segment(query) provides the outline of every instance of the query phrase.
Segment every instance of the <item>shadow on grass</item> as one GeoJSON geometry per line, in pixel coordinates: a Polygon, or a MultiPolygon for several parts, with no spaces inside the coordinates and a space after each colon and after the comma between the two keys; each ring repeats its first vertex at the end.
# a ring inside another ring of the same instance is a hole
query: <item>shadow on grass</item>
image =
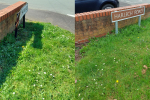
{"type": "Polygon", "coordinates": [[[20,54],[23,49],[22,46],[25,46],[28,41],[30,40],[33,35],[34,35],[34,40],[32,46],[35,48],[42,49],[42,41],[41,43],[42,36],[41,38],[42,31],[44,26],[38,23],[26,22],[26,25],[25,29],[23,29],[21,24],[19,28],[18,29],[18,34],[17,38],[13,37],[15,36],[15,33],[14,32],[10,34],[7,35],[0,43],[0,88],[2,84],[6,81],[6,77],[10,74],[11,74],[10,70],[14,67],[16,66],[18,58],[20,54]]]}

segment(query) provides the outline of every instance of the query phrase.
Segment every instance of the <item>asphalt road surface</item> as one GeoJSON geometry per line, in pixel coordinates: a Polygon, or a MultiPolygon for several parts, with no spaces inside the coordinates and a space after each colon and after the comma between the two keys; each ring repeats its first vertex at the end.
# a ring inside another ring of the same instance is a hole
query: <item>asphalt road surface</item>
{"type": "MultiPolygon", "coordinates": [[[[70,31],[70,32],[75,33],[75,23],[74,25],[75,21],[74,18],[75,8],[74,10],[75,5],[75,1],[73,0],[25,0],[23,1],[28,2],[28,7],[29,9],[26,15],[26,19],[32,20],[34,21],[49,22],[53,24],[54,25],[58,25],[60,27],[70,31]]],[[[21,0],[0,0],[0,10],[19,1],[21,0]]]]}
{"type": "Polygon", "coordinates": [[[120,4],[120,7],[133,5],[146,3],[150,4],[150,0],[119,0],[120,4]]]}

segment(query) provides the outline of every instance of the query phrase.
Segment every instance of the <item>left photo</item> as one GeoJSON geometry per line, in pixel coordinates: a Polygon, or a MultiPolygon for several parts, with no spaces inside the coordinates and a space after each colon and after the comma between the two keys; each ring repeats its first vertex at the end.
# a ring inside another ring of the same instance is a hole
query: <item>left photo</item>
{"type": "Polygon", "coordinates": [[[16,0],[10,0],[12,1],[6,0],[0,0],[0,100],[19,100],[17,99],[24,100],[61,100],[59,99],[68,100],[75,100],[75,86],[74,82],[75,78],[75,26],[74,21],[75,23],[74,16],[75,11],[74,9],[75,5],[74,0],[59,0],[55,1],[51,0],[34,1],[26,0],[22,1],[16,0]]]}

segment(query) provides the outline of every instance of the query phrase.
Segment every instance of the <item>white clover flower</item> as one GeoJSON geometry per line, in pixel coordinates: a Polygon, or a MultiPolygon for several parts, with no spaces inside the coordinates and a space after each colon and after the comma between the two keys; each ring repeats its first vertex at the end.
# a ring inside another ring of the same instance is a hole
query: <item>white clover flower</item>
{"type": "Polygon", "coordinates": [[[53,78],[55,77],[54,75],[53,78]]]}
{"type": "Polygon", "coordinates": [[[40,72],[37,73],[40,74],[40,72]]]}
{"type": "Polygon", "coordinates": [[[43,73],[46,74],[46,72],[43,73]]]}
{"type": "Polygon", "coordinates": [[[30,69],[29,71],[31,71],[30,69]]]}
{"type": "Polygon", "coordinates": [[[97,82],[94,83],[97,84],[97,82]]]}
{"type": "Polygon", "coordinates": [[[102,68],[101,70],[103,70],[102,68]]]}
{"type": "Polygon", "coordinates": [[[97,66],[96,64],[95,66],[97,66]]]}
{"type": "Polygon", "coordinates": [[[51,74],[50,74],[51,76],[53,75],[51,74]]]}
{"type": "Polygon", "coordinates": [[[35,85],[36,84],[32,85],[35,86],[35,85]]]}
{"type": "Polygon", "coordinates": [[[77,95],[80,96],[80,95],[81,94],[77,95]]]}
{"type": "Polygon", "coordinates": [[[95,79],[94,80],[95,82],[95,79]]]}
{"type": "Polygon", "coordinates": [[[15,92],[12,93],[15,94],[15,92]]]}
{"type": "Polygon", "coordinates": [[[105,63],[102,64],[105,65],[105,63]]]}
{"type": "Polygon", "coordinates": [[[41,85],[40,85],[41,87],[43,86],[41,85]]]}

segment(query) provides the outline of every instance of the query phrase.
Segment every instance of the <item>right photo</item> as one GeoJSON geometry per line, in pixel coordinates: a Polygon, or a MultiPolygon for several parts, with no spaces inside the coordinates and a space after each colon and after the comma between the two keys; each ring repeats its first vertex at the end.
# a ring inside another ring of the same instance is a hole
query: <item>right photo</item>
{"type": "Polygon", "coordinates": [[[146,0],[75,0],[75,67],[75,96],[76,100],[149,100],[150,98],[150,52],[150,1],[146,0]]]}

